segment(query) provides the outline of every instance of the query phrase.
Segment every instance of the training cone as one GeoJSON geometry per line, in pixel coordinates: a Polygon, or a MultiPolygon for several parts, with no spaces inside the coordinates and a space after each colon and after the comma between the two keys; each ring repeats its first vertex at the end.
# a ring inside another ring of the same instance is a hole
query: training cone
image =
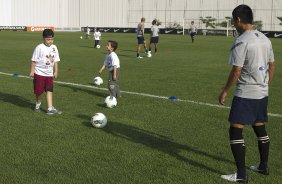
{"type": "Polygon", "coordinates": [[[175,96],[171,96],[167,99],[173,100],[177,100],[177,97],[175,96]]]}

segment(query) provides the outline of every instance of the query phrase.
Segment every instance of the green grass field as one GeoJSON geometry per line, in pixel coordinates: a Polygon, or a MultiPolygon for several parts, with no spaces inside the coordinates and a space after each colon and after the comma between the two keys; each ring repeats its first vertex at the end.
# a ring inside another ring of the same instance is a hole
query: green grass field
{"type": "MultiPolygon", "coordinates": [[[[220,174],[228,174],[236,170],[230,149],[228,131],[229,125],[227,121],[229,109],[211,105],[218,105],[217,99],[221,88],[226,81],[231,67],[226,61],[234,38],[197,36],[193,45],[188,36],[160,35],[159,55],[140,60],[136,60],[136,41],[135,34],[102,33],[101,49],[93,49],[93,41],[79,38],[84,33],[70,33],[56,32],[55,41],[60,53],[59,74],[58,81],[85,85],[84,87],[60,83],[55,83],[54,96],[54,106],[63,111],[63,115],[48,116],[43,112],[34,114],[33,109],[35,100],[33,95],[32,80],[28,78],[0,74],[0,184],[25,183],[69,183],[79,183],[148,184],[161,184],[166,183],[177,184],[198,183],[207,184],[228,183],[220,179],[220,174]],[[106,54],[105,45],[110,38],[119,42],[117,53],[121,62],[121,74],[120,85],[123,92],[116,108],[110,109],[103,107],[104,98],[108,95],[106,80],[107,70],[102,75],[105,84],[98,88],[93,88],[92,79],[97,76],[106,54]],[[108,119],[108,125],[102,129],[93,128],[90,122],[91,117],[98,112],[104,113],[108,119]],[[175,96],[182,101],[172,101],[165,98],[175,96]],[[157,97],[150,97],[149,94],[157,97]]],[[[282,58],[282,39],[272,39],[276,62],[276,72],[270,91],[269,112],[279,116],[270,116],[267,129],[271,140],[271,146],[269,162],[271,175],[264,176],[248,171],[250,183],[276,184],[282,181],[281,135],[282,111],[282,72],[280,58],[282,58]]],[[[35,46],[42,42],[41,33],[13,32],[0,32],[0,72],[28,76],[30,69],[30,59],[35,46]]],[[[255,134],[250,127],[246,127],[243,132],[247,150],[246,157],[246,165],[257,164],[259,159],[255,134]]],[[[227,98],[226,107],[231,106],[232,90],[227,98]]],[[[46,110],[45,97],[42,106],[46,110]]]]}

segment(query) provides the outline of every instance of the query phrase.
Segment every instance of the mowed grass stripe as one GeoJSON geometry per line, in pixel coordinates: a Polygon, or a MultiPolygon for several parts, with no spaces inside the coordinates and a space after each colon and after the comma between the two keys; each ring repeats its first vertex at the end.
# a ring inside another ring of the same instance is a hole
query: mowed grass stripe
{"type": "MultiPolygon", "coordinates": [[[[189,103],[191,103],[199,105],[214,107],[221,108],[230,109],[230,107],[229,106],[225,106],[214,104],[204,102],[200,102],[191,100],[179,99],[175,99],[174,101],[184,102],[189,103]]],[[[58,81],[54,81],[55,83],[60,84],[74,86],[88,88],[96,89],[105,91],[109,90],[107,88],[103,88],[89,85],[79,84],[75,83],[58,81]]],[[[145,93],[134,92],[126,91],[120,91],[123,93],[129,94],[142,96],[156,98],[162,99],[169,100],[169,97],[163,96],[154,95],[145,93]]],[[[10,76],[14,76],[18,77],[31,79],[30,77],[22,75],[16,74],[12,74],[8,73],[0,72],[0,74],[10,76]]],[[[278,117],[282,118],[282,114],[268,113],[268,115],[274,117],[278,117]]]]}

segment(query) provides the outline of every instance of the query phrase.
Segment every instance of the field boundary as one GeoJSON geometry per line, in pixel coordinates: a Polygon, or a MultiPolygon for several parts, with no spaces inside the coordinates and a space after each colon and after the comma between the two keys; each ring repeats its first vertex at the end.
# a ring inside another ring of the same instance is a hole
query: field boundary
{"type": "MultiPolygon", "coordinates": [[[[172,101],[184,102],[198,105],[214,107],[225,109],[230,109],[230,107],[229,106],[225,106],[214,104],[204,102],[200,102],[191,100],[177,99],[176,99],[172,101]]],[[[58,81],[54,81],[54,83],[66,85],[81,87],[88,88],[96,89],[105,91],[109,90],[106,88],[102,88],[94,86],[81,84],[74,83],[68,82],[58,81]]],[[[148,97],[161,99],[168,100],[172,100],[168,98],[170,97],[154,95],[146,93],[133,92],[127,91],[120,91],[123,93],[134,95],[136,95],[148,97]]],[[[8,76],[11,76],[23,78],[32,79],[31,77],[18,74],[14,74],[8,73],[0,72],[0,74],[8,76]]],[[[278,117],[282,118],[282,114],[268,113],[268,115],[274,117],[278,117]]]]}

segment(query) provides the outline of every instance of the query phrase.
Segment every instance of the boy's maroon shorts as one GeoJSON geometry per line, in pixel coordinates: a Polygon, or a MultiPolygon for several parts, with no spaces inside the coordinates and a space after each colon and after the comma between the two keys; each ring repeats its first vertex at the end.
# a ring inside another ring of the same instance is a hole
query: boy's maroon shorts
{"type": "Polygon", "coordinates": [[[41,95],[44,91],[47,92],[45,91],[53,92],[53,77],[39,76],[41,75],[34,74],[34,82],[33,80],[34,86],[34,94],[39,95],[41,95]]]}

